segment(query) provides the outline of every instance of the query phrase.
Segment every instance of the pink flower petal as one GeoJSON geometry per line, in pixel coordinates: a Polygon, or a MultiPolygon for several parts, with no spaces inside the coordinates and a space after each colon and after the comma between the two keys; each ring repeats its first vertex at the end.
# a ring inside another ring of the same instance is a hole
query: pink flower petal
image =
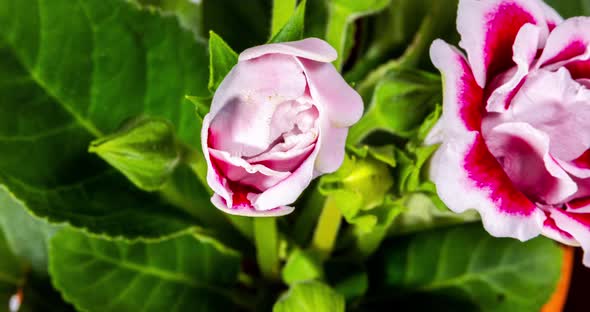
{"type": "Polygon", "coordinates": [[[481,135],[475,132],[471,132],[462,138],[446,140],[436,153],[433,162],[437,164],[431,172],[431,178],[436,185],[438,194],[442,200],[452,210],[459,213],[475,208],[480,214],[485,228],[491,234],[498,237],[512,237],[525,241],[540,234],[545,218],[543,212],[534,205],[526,196],[516,189],[511,181],[493,155],[489,152],[481,135]]]}
{"type": "Polygon", "coordinates": [[[466,52],[477,83],[482,87],[495,76],[508,69],[514,65],[512,58],[512,49],[514,42],[521,27],[528,23],[540,27],[542,42],[548,33],[548,28],[544,9],[537,0],[493,0],[489,1],[461,0],[459,4],[457,23],[458,30],[461,36],[460,45],[466,52]]]}
{"type": "Polygon", "coordinates": [[[270,210],[260,211],[251,206],[246,205],[242,205],[232,208],[228,208],[225,199],[215,193],[211,199],[214,206],[223,211],[229,214],[241,216],[254,217],[277,217],[287,215],[294,211],[294,207],[284,206],[278,207],[270,210]]]}
{"type": "Polygon", "coordinates": [[[512,100],[520,88],[524,84],[524,80],[531,66],[535,60],[540,44],[541,29],[535,25],[529,24],[525,24],[520,30],[515,40],[513,48],[513,54],[512,58],[517,67],[516,72],[506,81],[500,86],[493,91],[487,102],[487,112],[504,112],[509,106],[512,100]]]}
{"type": "Polygon", "coordinates": [[[486,136],[486,143],[490,151],[500,163],[514,185],[530,199],[549,204],[557,204],[565,202],[568,198],[576,193],[578,189],[577,185],[549,153],[549,137],[544,133],[534,128],[529,123],[514,122],[500,124],[491,130],[486,136]]]}
{"type": "Polygon", "coordinates": [[[551,212],[551,217],[555,220],[555,224],[561,229],[568,233],[577,241],[584,251],[583,262],[585,266],[590,266],[590,214],[586,213],[572,213],[560,210],[561,209],[553,209],[551,212]]]}
{"type": "Polygon", "coordinates": [[[336,50],[323,40],[316,38],[307,38],[303,40],[283,43],[273,43],[254,47],[244,50],[239,56],[239,61],[249,60],[264,55],[274,53],[294,56],[319,62],[328,63],[337,59],[337,54],[336,50]]]}
{"type": "MultiPolygon", "coordinates": [[[[283,206],[289,205],[296,201],[299,196],[310,183],[313,177],[314,169],[314,164],[319,151],[316,147],[309,156],[292,174],[282,181],[259,195],[252,198],[252,203],[259,211],[264,210],[264,211],[283,206]]],[[[321,137],[318,141],[317,145],[321,146],[321,137]]]]}
{"type": "Polygon", "coordinates": [[[570,71],[571,74],[574,79],[581,80],[585,81],[584,85],[588,88],[590,88],[590,60],[583,61],[576,61],[570,62],[566,64],[566,68],[570,71]]]}
{"type": "Polygon", "coordinates": [[[572,79],[568,71],[561,67],[557,72],[552,72],[541,69],[530,75],[512,102],[510,107],[512,119],[516,121],[526,122],[549,135],[552,155],[564,161],[569,161],[578,157],[590,147],[590,91],[572,79]]]}
{"type": "MultiPolygon", "coordinates": [[[[551,216],[550,212],[546,212],[546,219],[543,224],[543,229],[542,234],[547,237],[567,245],[574,246],[579,246],[578,242],[575,240],[571,234],[558,227],[555,221],[551,216]]],[[[551,212],[556,208],[551,208],[551,212]]]]}
{"type": "Polygon", "coordinates": [[[590,59],[590,49],[587,48],[590,43],[590,34],[587,29],[590,29],[590,17],[576,17],[568,19],[556,27],[549,36],[544,50],[539,59],[538,66],[543,67],[550,66],[551,70],[573,61],[582,61],[590,59]]]}
{"type": "Polygon", "coordinates": [[[430,52],[431,58],[435,66],[441,71],[444,81],[443,114],[440,122],[444,130],[445,136],[450,136],[463,135],[469,131],[479,131],[481,127],[483,107],[483,90],[476,82],[467,62],[461,53],[451,46],[441,40],[435,40],[431,46],[430,52]]]}
{"type": "Polygon", "coordinates": [[[209,151],[211,159],[215,164],[217,170],[226,178],[233,182],[236,182],[242,185],[250,186],[262,192],[278,183],[287,177],[291,173],[273,170],[261,164],[251,164],[240,157],[231,156],[228,152],[216,150],[209,147],[209,151]]]}
{"type": "Polygon", "coordinates": [[[314,177],[321,174],[334,172],[340,167],[344,159],[346,139],[348,131],[348,128],[339,128],[326,125],[320,134],[322,138],[323,145],[321,145],[316,161],[315,166],[316,171],[314,177]]]}
{"type": "Polygon", "coordinates": [[[305,73],[312,98],[320,110],[320,114],[330,119],[334,127],[349,127],[358,121],[361,117],[363,113],[363,101],[359,94],[351,87],[345,81],[332,64],[316,62],[304,59],[299,59],[305,73]]]}

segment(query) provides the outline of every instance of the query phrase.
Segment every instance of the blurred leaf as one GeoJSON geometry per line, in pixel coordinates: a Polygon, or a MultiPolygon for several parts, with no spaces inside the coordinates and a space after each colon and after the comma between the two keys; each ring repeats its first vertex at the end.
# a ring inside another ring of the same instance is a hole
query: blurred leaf
{"type": "Polygon", "coordinates": [[[275,36],[273,36],[269,43],[286,42],[299,40],[303,39],[304,25],[306,5],[306,0],[303,0],[297,7],[294,13],[288,21],[280,30],[275,36]]]}
{"type": "Polygon", "coordinates": [[[359,122],[350,129],[348,143],[357,144],[370,134],[376,131],[386,131],[400,137],[408,138],[414,135],[426,118],[441,100],[442,95],[440,78],[435,75],[421,71],[405,69],[400,69],[391,72],[378,83],[365,114],[359,122]]]}
{"type": "Polygon", "coordinates": [[[375,87],[392,71],[407,68],[416,68],[429,71],[434,70],[429,55],[429,49],[433,39],[440,38],[452,43],[458,42],[458,34],[456,30],[456,24],[457,0],[442,1],[436,0],[428,0],[426,5],[420,6],[420,1],[411,1],[408,8],[422,12],[423,16],[414,16],[411,9],[409,13],[402,13],[400,23],[405,23],[404,19],[409,18],[409,24],[414,19],[420,20],[420,25],[410,44],[403,44],[404,50],[402,55],[390,55],[390,43],[379,40],[381,33],[396,33],[399,26],[395,16],[400,17],[397,13],[389,20],[390,24],[383,29],[377,29],[377,43],[385,46],[378,46],[375,51],[370,49],[367,53],[355,67],[345,78],[349,81],[354,82],[358,81],[356,89],[367,102],[371,100],[375,87]]]}
{"type": "Polygon", "coordinates": [[[57,231],[58,227],[47,223],[31,216],[26,210],[22,202],[15,198],[5,187],[0,185],[0,232],[3,232],[7,243],[13,253],[23,261],[28,263],[36,273],[43,275],[47,273],[48,253],[48,239],[57,231]]]}
{"type": "Polygon", "coordinates": [[[368,276],[364,264],[360,264],[352,259],[340,259],[334,258],[329,260],[325,265],[326,275],[326,280],[333,286],[334,290],[344,296],[347,302],[350,302],[363,296],[368,291],[368,276]]]}
{"type": "Polygon", "coordinates": [[[365,257],[374,252],[385,237],[390,224],[401,211],[401,207],[387,194],[395,183],[388,166],[397,165],[392,146],[385,146],[378,148],[366,147],[360,148],[352,148],[354,153],[346,155],[342,166],[334,173],[322,177],[318,187],[320,192],[334,201],[335,205],[341,212],[348,223],[354,225],[350,229],[354,236],[356,247],[359,252],[356,256],[365,257]]]}
{"type": "Polygon", "coordinates": [[[226,311],[234,307],[231,287],[236,284],[240,266],[240,257],[234,252],[225,248],[217,242],[205,237],[186,234],[155,243],[129,243],[91,238],[77,231],[65,229],[55,235],[50,244],[50,270],[54,284],[67,300],[73,303],[78,309],[86,311],[202,311],[226,311]]]}
{"type": "Polygon", "coordinates": [[[165,14],[174,14],[176,15],[181,26],[193,32],[197,36],[203,36],[203,28],[202,5],[201,0],[129,0],[131,1],[147,7],[151,9],[159,9],[165,14]]]}
{"type": "Polygon", "coordinates": [[[374,14],[386,8],[389,4],[391,0],[367,0],[363,1],[351,0],[328,0],[328,17],[326,35],[326,41],[335,48],[338,54],[338,58],[334,63],[337,69],[340,69],[345,61],[348,54],[347,47],[352,47],[352,43],[346,41],[352,38],[349,29],[355,20],[368,15],[374,14]]]}
{"type": "Polygon", "coordinates": [[[17,289],[23,286],[25,282],[26,266],[22,263],[19,260],[11,251],[4,236],[0,230],[0,304],[1,302],[0,311],[7,311],[8,303],[10,299],[17,291],[17,289]]]}
{"type": "Polygon", "coordinates": [[[296,249],[290,255],[282,271],[282,279],[286,284],[291,285],[301,282],[311,280],[323,278],[323,272],[321,256],[311,251],[296,249]]]}
{"type": "Polygon", "coordinates": [[[204,29],[213,31],[225,40],[235,51],[240,52],[247,48],[265,43],[267,41],[271,23],[269,11],[271,13],[271,0],[249,0],[245,3],[244,0],[203,0],[203,9],[204,29]]]}
{"type": "Polygon", "coordinates": [[[447,208],[438,206],[435,202],[432,195],[428,195],[424,193],[409,193],[401,200],[400,204],[403,208],[403,212],[393,221],[388,230],[388,235],[403,235],[445,226],[476,221],[480,218],[478,213],[474,210],[470,210],[466,212],[459,214],[451,211],[447,208]]]}
{"type": "Polygon", "coordinates": [[[560,14],[565,18],[577,16],[586,16],[590,15],[590,0],[570,0],[566,1],[560,0],[545,0],[543,1],[552,7],[560,14]]]}
{"type": "Polygon", "coordinates": [[[114,133],[90,142],[89,152],[95,153],[121,172],[140,189],[147,191],[153,191],[160,190],[169,179],[180,160],[182,150],[176,139],[173,127],[168,121],[156,118],[137,117],[124,124],[121,129],[114,133]]]}
{"type": "Polygon", "coordinates": [[[213,94],[225,77],[238,62],[238,56],[226,42],[214,32],[210,30],[209,45],[209,54],[210,60],[209,67],[210,73],[208,87],[213,94]]]}
{"type": "Polygon", "coordinates": [[[140,115],[157,116],[173,122],[180,140],[196,148],[200,147],[199,126],[192,107],[183,103],[185,94],[207,95],[208,61],[205,45],[196,42],[192,33],[181,30],[174,16],[164,17],[159,13],[142,10],[127,2],[116,0],[90,0],[86,1],[52,0],[27,1],[5,0],[0,7],[0,26],[3,30],[0,36],[0,112],[0,149],[3,155],[0,165],[0,181],[35,215],[57,223],[66,222],[95,233],[130,238],[148,237],[156,238],[182,231],[191,225],[185,214],[177,213],[171,206],[163,205],[157,198],[138,191],[125,178],[86,150],[91,141],[113,131],[127,118],[140,115]]]}
{"type": "Polygon", "coordinates": [[[378,254],[371,265],[371,287],[379,293],[371,301],[382,306],[395,306],[403,310],[404,303],[412,305],[412,311],[433,311],[426,305],[432,298],[441,297],[451,300],[470,303],[476,307],[465,310],[456,305],[452,311],[538,311],[549,298],[554,290],[560,276],[562,256],[562,252],[558,245],[549,239],[539,238],[523,243],[513,239],[491,237],[479,224],[428,232],[423,232],[411,237],[392,241],[381,248],[382,252],[378,254]],[[405,299],[410,297],[414,299],[409,303],[405,299]]]}
{"type": "Polygon", "coordinates": [[[309,281],[307,282],[298,283],[290,287],[288,292],[281,297],[276,303],[273,308],[273,312],[345,312],[345,301],[343,297],[327,285],[316,281],[309,281]]]}

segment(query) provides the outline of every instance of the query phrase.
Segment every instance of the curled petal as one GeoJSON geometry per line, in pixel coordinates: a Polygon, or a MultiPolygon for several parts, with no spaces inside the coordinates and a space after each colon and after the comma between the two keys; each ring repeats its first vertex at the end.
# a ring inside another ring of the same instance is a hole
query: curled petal
{"type": "MultiPolygon", "coordinates": [[[[290,175],[279,183],[260,194],[252,198],[253,205],[257,207],[257,210],[267,211],[277,207],[289,205],[293,203],[311,182],[314,172],[314,165],[319,149],[316,147],[306,160],[290,175]]],[[[321,145],[321,137],[318,141],[317,145],[321,145]]]]}
{"type": "Polygon", "coordinates": [[[460,213],[470,209],[475,209],[480,213],[484,226],[489,233],[498,237],[513,237],[523,241],[539,235],[545,218],[543,212],[515,187],[500,165],[488,149],[480,134],[475,132],[471,132],[461,139],[447,140],[436,153],[433,162],[437,164],[431,172],[431,177],[437,187],[438,194],[451,210],[460,213]]]}
{"type": "Polygon", "coordinates": [[[572,79],[568,71],[564,67],[556,71],[537,70],[534,75],[530,75],[513,100],[510,107],[512,119],[529,123],[534,127],[548,134],[550,138],[551,154],[564,161],[569,161],[581,156],[590,146],[590,91],[572,79]]]}
{"type": "Polygon", "coordinates": [[[488,112],[503,112],[509,107],[510,103],[524,82],[525,77],[528,73],[535,60],[540,43],[541,29],[535,25],[529,24],[525,24],[520,30],[515,40],[513,48],[513,60],[517,67],[516,73],[499,87],[495,89],[488,100],[487,108],[488,112]]]}
{"type": "Polygon", "coordinates": [[[457,23],[458,30],[461,36],[460,45],[466,52],[477,82],[482,88],[493,77],[513,66],[512,57],[512,47],[519,31],[522,26],[528,23],[536,25],[540,28],[542,41],[546,38],[548,31],[548,26],[543,8],[538,0],[493,0],[489,1],[461,0],[459,4],[457,23]]]}
{"type": "Polygon", "coordinates": [[[443,112],[441,120],[442,127],[446,136],[462,135],[470,131],[479,131],[481,127],[483,104],[483,90],[476,82],[467,62],[464,57],[458,50],[441,40],[435,40],[431,46],[430,51],[431,58],[434,64],[442,73],[444,83],[443,112]]]}
{"type": "Polygon", "coordinates": [[[294,211],[294,207],[284,206],[279,207],[269,210],[261,211],[257,210],[252,206],[247,205],[243,205],[231,208],[228,208],[227,204],[224,198],[216,194],[210,199],[214,206],[223,211],[229,214],[242,216],[253,217],[277,217],[289,214],[294,211]]]}
{"type": "Polygon", "coordinates": [[[274,53],[294,56],[319,62],[328,63],[337,59],[337,54],[336,50],[323,40],[316,38],[307,38],[302,40],[290,42],[268,44],[254,47],[244,50],[239,56],[239,61],[247,60],[259,57],[263,55],[274,53]]]}
{"type": "Polygon", "coordinates": [[[552,31],[547,40],[546,45],[538,61],[538,66],[545,67],[555,68],[574,61],[584,61],[590,59],[590,50],[588,47],[590,43],[590,34],[587,29],[590,29],[590,17],[575,17],[567,20],[560,24],[552,31]]]}
{"type": "Polygon", "coordinates": [[[551,216],[558,227],[568,233],[577,241],[584,251],[583,262],[585,266],[590,266],[590,214],[586,213],[574,213],[568,212],[558,209],[553,209],[551,212],[551,216]]]}
{"type": "Polygon", "coordinates": [[[304,70],[312,97],[320,110],[320,114],[330,119],[334,127],[349,127],[355,123],[361,118],[363,111],[363,101],[359,94],[351,87],[345,81],[332,64],[316,62],[304,59],[299,59],[304,70]]]}
{"type": "Polygon", "coordinates": [[[543,224],[543,228],[542,233],[545,236],[562,243],[567,245],[574,246],[579,246],[578,242],[575,239],[571,234],[557,226],[556,221],[552,218],[550,210],[554,212],[555,208],[549,208],[549,211],[546,212],[546,219],[543,224]]]}
{"type": "Polygon", "coordinates": [[[501,159],[503,169],[517,188],[530,198],[550,204],[562,203],[578,191],[577,185],[549,153],[549,137],[544,133],[534,128],[530,124],[521,122],[502,123],[492,129],[486,138],[486,143],[491,152],[497,159],[501,159]]]}

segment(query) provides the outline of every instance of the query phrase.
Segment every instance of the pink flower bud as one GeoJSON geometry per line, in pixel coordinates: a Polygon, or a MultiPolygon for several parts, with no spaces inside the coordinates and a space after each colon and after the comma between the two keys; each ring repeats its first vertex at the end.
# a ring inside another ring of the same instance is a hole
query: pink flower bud
{"type": "Polygon", "coordinates": [[[363,110],[362,99],[343,79],[331,63],[337,56],[335,50],[321,39],[309,38],[300,41],[262,45],[248,49],[241,53],[238,64],[228,74],[215,93],[209,114],[205,116],[201,135],[203,151],[208,165],[207,181],[215,193],[212,199],[214,205],[227,213],[248,216],[278,216],[290,213],[295,208],[289,207],[316,176],[335,171],[343,162],[345,142],[349,127],[361,117],[363,110]]]}

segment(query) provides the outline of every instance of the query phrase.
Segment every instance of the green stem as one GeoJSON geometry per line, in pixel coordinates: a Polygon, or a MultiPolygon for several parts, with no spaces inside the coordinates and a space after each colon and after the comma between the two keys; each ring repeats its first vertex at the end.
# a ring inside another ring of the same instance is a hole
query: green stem
{"type": "Polygon", "coordinates": [[[278,234],[276,222],[276,218],[270,217],[262,217],[258,218],[254,218],[254,235],[257,255],[257,259],[260,270],[264,277],[270,280],[275,280],[278,276],[279,263],[278,250],[278,234]]]}
{"type": "Polygon", "coordinates": [[[319,252],[324,259],[328,257],[333,250],[342,220],[342,216],[340,211],[336,205],[335,201],[331,195],[326,200],[316,228],[312,242],[312,248],[319,252]]]}
{"type": "Polygon", "coordinates": [[[296,0],[274,0],[273,3],[272,19],[271,32],[271,38],[275,36],[281,29],[289,20],[291,16],[294,12],[296,7],[296,0]]]}

